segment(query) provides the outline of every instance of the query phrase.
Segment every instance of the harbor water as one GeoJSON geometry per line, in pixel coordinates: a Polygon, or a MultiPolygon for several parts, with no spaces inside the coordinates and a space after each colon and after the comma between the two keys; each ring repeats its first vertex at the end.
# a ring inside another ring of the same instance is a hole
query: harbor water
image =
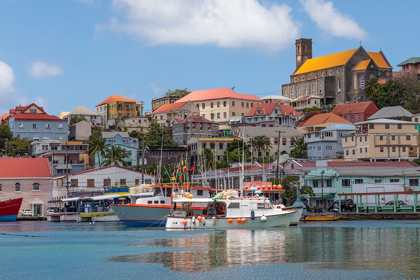
{"type": "Polygon", "coordinates": [[[146,229],[128,228],[119,223],[51,223],[35,221],[31,222],[0,223],[0,279],[258,279],[420,279],[420,246],[419,241],[420,221],[348,221],[303,223],[296,227],[287,227],[264,230],[188,231],[167,231],[161,228],[146,229]]]}

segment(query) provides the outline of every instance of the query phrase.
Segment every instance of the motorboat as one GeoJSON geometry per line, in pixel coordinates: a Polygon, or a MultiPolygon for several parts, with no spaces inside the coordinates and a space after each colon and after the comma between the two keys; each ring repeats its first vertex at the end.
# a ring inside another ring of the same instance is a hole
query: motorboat
{"type": "Polygon", "coordinates": [[[110,206],[112,204],[121,204],[126,202],[126,198],[118,194],[106,194],[104,195],[84,198],[80,200],[80,216],[78,219],[79,222],[115,222],[119,221],[117,216],[110,206]]]}
{"type": "Polygon", "coordinates": [[[166,224],[166,229],[216,229],[255,229],[285,226],[289,226],[297,210],[284,210],[280,208],[275,208],[270,201],[264,197],[260,197],[257,195],[253,197],[238,197],[237,192],[233,190],[229,193],[222,194],[212,198],[187,198],[175,199],[173,203],[182,204],[182,209],[174,211],[167,219],[166,224]],[[198,203],[207,204],[206,208],[201,213],[197,214],[192,211],[191,206],[198,203]]]}
{"type": "Polygon", "coordinates": [[[23,198],[19,198],[15,199],[10,199],[2,201],[0,201],[0,222],[12,222],[17,220],[18,213],[22,203],[23,198]]]}

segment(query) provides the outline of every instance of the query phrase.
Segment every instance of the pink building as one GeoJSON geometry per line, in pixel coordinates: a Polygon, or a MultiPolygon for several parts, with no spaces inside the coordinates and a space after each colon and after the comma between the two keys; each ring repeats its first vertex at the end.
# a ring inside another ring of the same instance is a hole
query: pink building
{"type": "Polygon", "coordinates": [[[21,211],[24,209],[31,209],[34,215],[41,216],[46,216],[47,201],[51,200],[52,194],[51,183],[52,185],[52,174],[48,159],[44,158],[0,158],[0,200],[4,200],[23,197],[21,211]]]}

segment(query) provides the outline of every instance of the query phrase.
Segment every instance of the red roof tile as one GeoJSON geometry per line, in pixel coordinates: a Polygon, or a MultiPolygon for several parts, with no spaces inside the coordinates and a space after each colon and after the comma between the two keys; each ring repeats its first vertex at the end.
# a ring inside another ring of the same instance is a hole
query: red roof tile
{"type": "Polygon", "coordinates": [[[0,178],[41,178],[52,177],[49,163],[47,158],[0,158],[0,178]]]}
{"type": "Polygon", "coordinates": [[[273,102],[271,103],[255,104],[250,110],[247,115],[250,116],[252,116],[258,114],[266,115],[267,114],[271,114],[278,103],[277,102],[273,102]],[[257,113],[258,111],[259,108],[260,113],[257,113]]]}
{"type": "Polygon", "coordinates": [[[228,88],[217,88],[219,89],[200,90],[194,91],[175,102],[176,103],[180,102],[193,101],[197,101],[217,99],[229,98],[249,100],[257,101],[261,101],[262,100],[258,97],[254,95],[243,94],[239,94],[228,88]]]}
{"type": "Polygon", "coordinates": [[[295,116],[299,116],[304,112],[299,112],[295,111],[294,107],[290,105],[286,105],[282,104],[278,106],[280,107],[280,108],[284,114],[284,115],[288,115],[293,114],[295,116]]]}
{"type": "Polygon", "coordinates": [[[199,115],[191,115],[193,116],[189,116],[187,119],[193,122],[200,122],[211,123],[211,121],[199,115]]]}
{"type": "Polygon", "coordinates": [[[184,101],[186,102],[178,102],[166,104],[163,105],[154,111],[153,114],[159,113],[170,112],[173,110],[179,109],[185,105],[188,101],[184,101]]]}
{"type": "Polygon", "coordinates": [[[40,120],[55,121],[68,122],[55,116],[50,115],[43,113],[20,113],[11,117],[11,118],[15,118],[15,120],[40,120]]]}
{"type": "Polygon", "coordinates": [[[301,127],[316,125],[327,123],[341,123],[350,124],[352,123],[348,121],[333,113],[323,113],[325,114],[321,114],[315,115],[302,124],[301,127]]]}
{"type": "Polygon", "coordinates": [[[334,113],[338,115],[343,115],[359,113],[363,113],[367,110],[369,106],[374,106],[377,112],[379,110],[375,104],[375,103],[371,101],[367,101],[367,102],[354,103],[344,104],[337,104],[333,110],[332,113],[334,113]]]}

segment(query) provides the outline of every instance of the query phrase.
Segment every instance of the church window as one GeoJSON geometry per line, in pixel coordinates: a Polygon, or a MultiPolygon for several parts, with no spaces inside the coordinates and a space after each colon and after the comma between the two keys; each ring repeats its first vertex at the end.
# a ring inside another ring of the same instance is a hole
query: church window
{"type": "Polygon", "coordinates": [[[341,80],[339,77],[337,82],[338,88],[338,92],[342,91],[341,90],[341,80]]]}
{"type": "Polygon", "coordinates": [[[318,87],[319,95],[322,95],[323,89],[322,81],[319,81],[318,83],[318,87]]]}
{"type": "Polygon", "coordinates": [[[305,84],[305,96],[309,94],[308,85],[309,84],[305,84]]]}
{"type": "Polygon", "coordinates": [[[283,91],[283,96],[288,97],[287,90],[287,88],[284,88],[283,91]]]}
{"type": "Polygon", "coordinates": [[[299,84],[297,87],[297,97],[300,97],[301,95],[301,89],[299,84]]]}
{"type": "Polygon", "coordinates": [[[311,94],[314,95],[316,94],[315,85],[315,83],[312,83],[312,87],[311,94]]]}
{"type": "Polygon", "coordinates": [[[357,77],[355,74],[353,80],[354,85],[354,89],[357,89],[357,77]]]}
{"type": "Polygon", "coordinates": [[[290,98],[294,99],[295,97],[295,91],[293,86],[291,89],[291,94],[290,98]]]}
{"type": "Polygon", "coordinates": [[[363,75],[362,75],[360,79],[360,86],[363,90],[365,87],[365,79],[363,75]]]}

